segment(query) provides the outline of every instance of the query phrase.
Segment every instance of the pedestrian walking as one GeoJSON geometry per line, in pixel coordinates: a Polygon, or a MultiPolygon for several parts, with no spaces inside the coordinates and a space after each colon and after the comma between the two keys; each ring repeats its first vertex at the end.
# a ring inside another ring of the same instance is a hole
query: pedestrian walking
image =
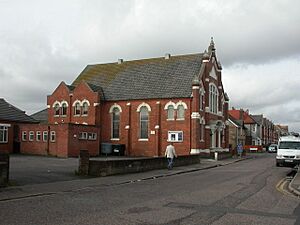
{"type": "Polygon", "coordinates": [[[172,169],[173,167],[174,157],[177,157],[175,149],[172,143],[171,143],[166,147],[165,156],[167,157],[168,163],[168,169],[172,169]]]}

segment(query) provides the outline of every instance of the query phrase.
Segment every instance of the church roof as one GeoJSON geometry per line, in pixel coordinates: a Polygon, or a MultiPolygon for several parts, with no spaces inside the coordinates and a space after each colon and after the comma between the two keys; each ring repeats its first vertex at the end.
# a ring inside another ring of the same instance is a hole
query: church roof
{"type": "Polygon", "coordinates": [[[121,61],[114,63],[88,65],[74,81],[71,86],[77,86],[83,79],[94,90],[101,92],[105,100],[123,100],[165,98],[177,98],[190,97],[192,92],[192,82],[196,75],[199,75],[202,62],[203,53],[200,54],[192,54],[153,58],[129,61],[121,61]]]}

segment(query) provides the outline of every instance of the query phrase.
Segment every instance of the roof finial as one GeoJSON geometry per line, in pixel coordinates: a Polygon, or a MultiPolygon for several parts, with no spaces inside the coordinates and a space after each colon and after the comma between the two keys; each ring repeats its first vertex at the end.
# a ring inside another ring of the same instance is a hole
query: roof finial
{"type": "Polygon", "coordinates": [[[208,49],[208,52],[211,52],[215,50],[215,46],[214,41],[212,36],[211,39],[210,45],[208,49]]]}

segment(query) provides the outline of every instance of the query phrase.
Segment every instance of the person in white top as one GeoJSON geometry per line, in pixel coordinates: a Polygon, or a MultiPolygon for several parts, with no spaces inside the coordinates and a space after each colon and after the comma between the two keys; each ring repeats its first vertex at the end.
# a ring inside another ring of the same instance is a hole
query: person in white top
{"type": "Polygon", "coordinates": [[[172,169],[173,167],[173,161],[174,157],[177,157],[177,155],[174,147],[172,143],[171,143],[166,147],[165,156],[167,157],[168,163],[168,169],[172,169]]]}

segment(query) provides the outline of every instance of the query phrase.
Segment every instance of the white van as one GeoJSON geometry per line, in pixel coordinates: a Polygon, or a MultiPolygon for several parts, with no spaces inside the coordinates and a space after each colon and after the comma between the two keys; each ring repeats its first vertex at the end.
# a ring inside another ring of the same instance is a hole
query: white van
{"type": "Polygon", "coordinates": [[[276,166],[293,167],[300,164],[300,138],[292,136],[284,136],[279,139],[277,152],[276,161],[276,166]]]}

